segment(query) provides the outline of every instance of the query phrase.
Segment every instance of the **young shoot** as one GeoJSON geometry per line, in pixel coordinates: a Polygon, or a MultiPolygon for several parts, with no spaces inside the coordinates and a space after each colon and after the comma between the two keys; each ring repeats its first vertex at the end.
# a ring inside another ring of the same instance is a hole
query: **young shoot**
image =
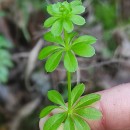
{"type": "Polygon", "coordinates": [[[40,114],[40,118],[43,118],[49,114],[52,110],[57,109],[57,108],[62,110],[63,111],[59,113],[52,116],[46,121],[44,125],[43,130],[57,130],[62,123],[64,126],[63,130],[89,130],[91,129],[85,119],[90,120],[97,120],[101,118],[102,117],[102,113],[98,110],[90,106],[92,104],[100,100],[101,96],[98,94],[90,94],[83,97],[81,97],[85,90],[85,85],[81,83],[82,84],[77,84],[72,90],[71,87],[71,75],[72,73],[77,71],[78,67],[78,62],[76,56],[85,57],[83,58],[88,58],[92,57],[95,53],[95,48],[94,50],[93,44],[96,43],[96,38],[92,36],[88,35],[85,35],[79,36],[77,32],[74,32],[74,25],[84,25],[85,23],[85,19],[81,16],[79,15],[81,14],[85,11],[85,7],[83,6],[81,1],[77,0],[75,0],[71,2],[70,3],[66,1],[64,2],[58,2],[54,4],[51,4],[47,6],[47,10],[51,17],[46,20],[43,27],[50,28],[48,32],[44,34],[44,40],[53,44],[43,48],[40,52],[38,57],[40,61],[41,60],[47,59],[46,62],[45,66],[45,70],[48,72],[52,72],[57,68],[61,61],[63,61],[65,70],[66,70],[68,87],[68,104],[66,104],[62,97],[62,96],[58,91],[54,90],[49,91],[48,94],[48,98],[52,103],[53,101],[54,105],[48,106],[42,110],[40,114]]]}

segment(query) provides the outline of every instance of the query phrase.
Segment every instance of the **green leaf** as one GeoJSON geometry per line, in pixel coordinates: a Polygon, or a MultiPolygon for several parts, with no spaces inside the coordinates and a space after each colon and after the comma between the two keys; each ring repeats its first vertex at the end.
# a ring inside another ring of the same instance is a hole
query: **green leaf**
{"type": "Polygon", "coordinates": [[[71,20],[74,24],[79,25],[84,25],[85,24],[85,20],[82,16],[78,15],[72,15],[71,18],[71,20]]]}
{"type": "Polygon", "coordinates": [[[78,103],[77,102],[76,108],[85,107],[94,103],[97,101],[99,101],[101,98],[102,97],[98,94],[90,94],[88,95],[87,95],[81,98],[78,103]]]}
{"type": "Polygon", "coordinates": [[[62,106],[65,106],[65,103],[61,95],[58,91],[54,90],[52,90],[48,92],[48,99],[52,102],[56,104],[58,104],[62,106]]]}
{"type": "MultiPolygon", "coordinates": [[[[3,66],[11,68],[13,67],[13,63],[12,63],[11,59],[7,58],[6,58],[2,59],[2,61],[0,62],[0,66],[3,66]]],[[[1,61],[1,57],[0,59],[1,61]]]]}
{"type": "Polygon", "coordinates": [[[59,113],[61,114],[57,114],[51,117],[46,121],[44,125],[43,130],[57,130],[61,124],[65,119],[66,117],[66,113],[59,113]]]}
{"type": "Polygon", "coordinates": [[[0,74],[0,83],[7,83],[8,79],[8,75],[4,75],[0,74]]]}
{"type": "Polygon", "coordinates": [[[48,5],[47,7],[47,11],[50,15],[54,15],[56,13],[54,13],[52,5],[48,5]]]}
{"type": "Polygon", "coordinates": [[[60,12],[59,8],[60,8],[62,3],[61,2],[57,2],[57,3],[52,5],[53,11],[55,16],[59,16],[60,14],[60,17],[62,13],[60,12]]]}
{"type": "Polygon", "coordinates": [[[82,4],[83,3],[79,0],[75,0],[70,3],[71,7],[74,7],[82,4]]]}
{"type": "Polygon", "coordinates": [[[48,41],[49,42],[57,43],[58,44],[62,44],[63,46],[64,42],[61,36],[55,36],[50,32],[48,32],[44,34],[44,40],[48,41]]]}
{"type": "Polygon", "coordinates": [[[0,11],[0,17],[2,17],[6,16],[6,13],[4,11],[0,11]]]}
{"type": "Polygon", "coordinates": [[[56,17],[51,17],[47,19],[44,23],[44,27],[46,27],[47,28],[52,26],[54,22],[59,18],[56,17]]]}
{"type": "Polygon", "coordinates": [[[69,20],[64,20],[63,27],[64,25],[64,29],[69,33],[72,32],[74,28],[73,23],[69,20]]]}
{"type": "Polygon", "coordinates": [[[61,4],[64,5],[67,10],[70,11],[71,11],[70,4],[66,1],[65,1],[61,4]]]}
{"type": "Polygon", "coordinates": [[[78,44],[80,43],[76,44],[75,43],[72,47],[72,49],[74,52],[76,54],[83,57],[92,57],[95,53],[95,49],[90,45],[83,43],[78,44]]]}
{"type": "Polygon", "coordinates": [[[62,32],[63,28],[63,24],[61,20],[57,20],[52,26],[51,31],[54,36],[60,36],[62,32]]]}
{"type": "Polygon", "coordinates": [[[58,46],[53,46],[55,45],[51,46],[48,46],[43,48],[40,52],[38,56],[38,59],[41,60],[45,59],[46,58],[51,54],[57,50],[61,48],[58,46]]]}
{"type": "Polygon", "coordinates": [[[96,120],[97,119],[101,119],[102,115],[102,113],[98,110],[94,108],[83,108],[85,109],[82,108],[80,109],[79,109],[75,112],[78,114],[83,117],[88,119],[92,119],[96,120]]]}
{"type": "Polygon", "coordinates": [[[64,57],[64,65],[67,70],[67,71],[71,72],[75,72],[76,71],[78,67],[78,63],[76,58],[74,54],[70,51],[66,52],[66,53],[64,57]]]}
{"type": "Polygon", "coordinates": [[[90,130],[90,128],[86,121],[85,121],[81,118],[77,116],[75,116],[74,119],[75,125],[77,129],[78,130],[90,130]]]}
{"type": "Polygon", "coordinates": [[[64,130],[75,130],[74,122],[72,118],[69,116],[68,117],[65,122],[64,126],[64,130]]]}
{"type": "Polygon", "coordinates": [[[42,110],[40,114],[40,118],[42,118],[46,116],[53,110],[56,108],[58,108],[58,106],[53,106],[55,105],[51,106],[47,106],[46,108],[42,109],[42,110]]]}
{"type": "Polygon", "coordinates": [[[72,8],[72,13],[75,14],[80,14],[84,12],[85,12],[85,7],[84,7],[81,5],[77,6],[76,6],[72,8]]]}
{"type": "Polygon", "coordinates": [[[72,91],[71,98],[71,104],[73,105],[79,98],[83,93],[85,89],[85,85],[84,84],[80,84],[75,87],[74,88],[72,91]]]}
{"type": "Polygon", "coordinates": [[[10,59],[11,57],[10,53],[6,50],[4,49],[0,49],[0,58],[5,58],[10,59]]]}
{"type": "Polygon", "coordinates": [[[95,37],[87,35],[83,35],[85,36],[81,36],[74,41],[73,44],[80,43],[93,44],[98,40],[95,38],[95,37]]]}
{"type": "Polygon", "coordinates": [[[10,42],[4,37],[0,35],[0,48],[3,48],[1,47],[6,48],[12,48],[13,46],[11,42],[10,42]]]}
{"type": "Polygon", "coordinates": [[[46,62],[45,67],[45,68],[47,72],[51,72],[55,70],[58,66],[62,57],[62,51],[57,51],[59,52],[56,52],[50,56],[46,62]]]}
{"type": "Polygon", "coordinates": [[[7,68],[4,66],[0,66],[0,83],[3,82],[1,83],[6,83],[8,80],[9,71],[8,68],[7,68]]]}
{"type": "Polygon", "coordinates": [[[76,32],[72,32],[68,34],[68,37],[67,42],[70,43],[71,43],[74,37],[78,35],[78,33],[76,32]]]}

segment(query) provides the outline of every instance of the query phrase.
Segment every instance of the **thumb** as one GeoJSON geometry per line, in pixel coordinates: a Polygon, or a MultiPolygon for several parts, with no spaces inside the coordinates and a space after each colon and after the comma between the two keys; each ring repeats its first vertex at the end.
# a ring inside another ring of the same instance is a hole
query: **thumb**
{"type": "Polygon", "coordinates": [[[90,125],[92,130],[130,130],[130,84],[125,84],[103,91],[99,92],[99,95],[100,93],[102,97],[101,99],[98,103],[94,105],[96,108],[100,109],[103,115],[103,118],[101,120],[95,121],[88,121],[90,125]]]}

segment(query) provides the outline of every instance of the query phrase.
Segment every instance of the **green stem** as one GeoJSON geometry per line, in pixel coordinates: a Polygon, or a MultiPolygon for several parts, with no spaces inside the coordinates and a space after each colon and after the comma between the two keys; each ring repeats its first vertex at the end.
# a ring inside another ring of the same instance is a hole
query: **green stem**
{"type": "MultiPolygon", "coordinates": [[[[71,73],[67,71],[67,78],[68,82],[67,80],[68,84],[68,113],[72,112],[71,111],[71,73]]],[[[68,40],[68,32],[67,34],[66,30],[64,30],[64,37],[65,45],[67,48],[69,43],[67,42],[68,40]]]]}
{"type": "Polygon", "coordinates": [[[68,46],[67,39],[68,39],[68,35],[66,31],[64,29],[64,37],[65,45],[68,46]]]}
{"type": "Polygon", "coordinates": [[[67,75],[68,83],[68,112],[72,111],[71,110],[71,73],[67,71],[67,75]]]}

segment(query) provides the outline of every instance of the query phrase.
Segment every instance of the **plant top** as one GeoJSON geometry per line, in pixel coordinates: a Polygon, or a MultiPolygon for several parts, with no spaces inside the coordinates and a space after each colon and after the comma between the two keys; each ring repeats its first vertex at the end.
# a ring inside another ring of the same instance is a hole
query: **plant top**
{"type": "Polygon", "coordinates": [[[69,3],[67,1],[63,2],[59,2],[47,6],[47,10],[51,17],[47,19],[44,23],[44,27],[49,28],[50,28],[48,32],[44,34],[44,38],[47,42],[51,43],[51,45],[44,47],[40,52],[38,57],[40,61],[41,60],[47,59],[45,66],[46,71],[49,72],[53,72],[58,66],[63,59],[64,66],[67,73],[68,93],[68,105],[67,105],[59,92],[55,90],[52,90],[48,92],[48,99],[55,104],[47,107],[42,110],[40,114],[40,118],[43,118],[48,115],[51,111],[55,109],[59,109],[60,113],[56,114],[52,116],[46,121],[44,125],[43,130],[58,130],[58,129],[62,123],[63,125],[63,129],[66,130],[89,130],[91,129],[86,121],[91,119],[96,120],[101,119],[102,115],[102,113],[98,110],[90,106],[92,104],[100,100],[101,96],[98,94],[90,94],[83,97],[81,97],[83,94],[85,90],[85,85],[83,84],[77,84],[72,90],[71,87],[71,73],[77,71],[78,67],[78,61],[76,57],[77,56],[90,58],[91,57],[95,54],[95,49],[93,48],[93,44],[96,43],[96,38],[92,36],[88,35],[85,35],[79,36],[77,32],[74,31],[74,24],[77,25],[83,25],[85,24],[85,20],[80,14],[84,12],[85,8],[82,4],[82,2],[78,0],[75,0],[69,3]]]}

